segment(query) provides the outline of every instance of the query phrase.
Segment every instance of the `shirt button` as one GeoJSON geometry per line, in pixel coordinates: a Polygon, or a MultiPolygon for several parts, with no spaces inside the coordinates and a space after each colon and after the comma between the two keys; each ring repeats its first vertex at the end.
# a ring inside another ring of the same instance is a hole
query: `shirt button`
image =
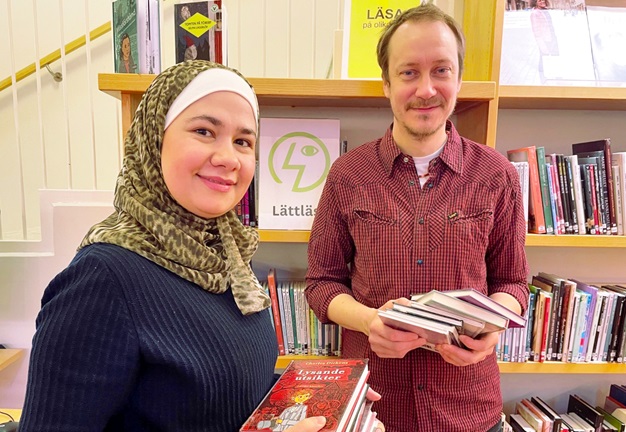
{"type": "Polygon", "coordinates": [[[415,184],[416,183],[412,180],[409,180],[409,184],[410,186],[414,186],[415,184]]]}
{"type": "Polygon", "coordinates": [[[420,218],[418,221],[419,224],[422,225],[424,224],[424,218],[420,218]]]}
{"type": "Polygon", "coordinates": [[[432,181],[431,183],[428,184],[428,188],[432,189],[433,185],[432,181]]]}
{"type": "Polygon", "coordinates": [[[418,259],[417,262],[418,265],[422,265],[423,264],[423,260],[422,259],[418,259]]]}
{"type": "Polygon", "coordinates": [[[410,160],[409,159],[408,157],[404,157],[403,161],[406,163],[410,160]]]}
{"type": "Polygon", "coordinates": [[[424,389],[424,385],[422,384],[418,384],[417,388],[420,392],[421,391],[424,389]]]}

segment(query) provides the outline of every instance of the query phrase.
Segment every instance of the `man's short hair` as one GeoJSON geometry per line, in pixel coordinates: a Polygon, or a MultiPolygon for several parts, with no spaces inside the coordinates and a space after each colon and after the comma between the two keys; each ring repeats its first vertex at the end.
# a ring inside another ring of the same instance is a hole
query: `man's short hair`
{"type": "Polygon", "coordinates": [[[449,15],[436,6],[430,3],[424,3],[419,6],[412,8],[406,10],[390,21],[383,31],[379,39],[377,46],[377,59],[385,82],[389,82],[389,42],[399,26],[406,22],[441,22],[447,25],[453,33],[457,42],[457,48],[459,68],[459,80],[462,74],[465,54],[465,37],[461,26],[449,15]]]}

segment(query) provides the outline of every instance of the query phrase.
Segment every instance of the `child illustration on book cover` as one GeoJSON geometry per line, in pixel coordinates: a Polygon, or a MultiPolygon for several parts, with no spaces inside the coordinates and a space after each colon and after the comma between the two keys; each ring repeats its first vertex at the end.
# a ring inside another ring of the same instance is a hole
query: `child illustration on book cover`
{"type": "Polygon", "coordinates": [[[312,394],[309,390],[304,389],[295,392],[292,398],[295,403],[282,411],[282,412],[277,418],[273,418],[269,420],[262,420],[256,425],[260,429],[270,428],[273,431],[283,431],[299,422],[300,421],[306,418],[307,406],[303,403],[311,398],[312,394]]]}

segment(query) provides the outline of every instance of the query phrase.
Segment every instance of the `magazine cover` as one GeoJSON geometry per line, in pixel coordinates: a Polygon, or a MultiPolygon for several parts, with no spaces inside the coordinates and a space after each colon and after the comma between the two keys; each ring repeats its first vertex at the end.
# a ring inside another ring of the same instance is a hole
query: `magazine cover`
{"type": "Polygon", "coordinates": [[[366,387],[366,381],[369,373],[367,359],[342,359],[330,360],[323,359],[319,360],[297,360],[290,363],[274,386],[239,431],[283,431],[306,417],[325,416],[327,421],[322,431],[328,432],[344,430],[355,408],[366,387]]]}
{"type": "Polygon", "coordinates": [[[221,0],[203,1],[175,4],[175,11],[176,62],[179,63],[186,60],[197,59],[207,60],[219,63],[226,64],[224,29],[223,22],[224,13],[221,0]]]}

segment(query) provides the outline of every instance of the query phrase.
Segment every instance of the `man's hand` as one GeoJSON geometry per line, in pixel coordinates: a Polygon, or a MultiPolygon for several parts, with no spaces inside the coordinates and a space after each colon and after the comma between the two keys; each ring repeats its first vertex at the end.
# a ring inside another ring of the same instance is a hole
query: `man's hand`
{"type": "MultiPolygon", "coordinates": [[[[376,313],[370,322],[369,329],[369,341],[372,351],[382,358],[402,358],[410,351],[420,347],[426,343],[426,339],[420,337],[414,333],[395,329],[384,324],[376,313]]],[[[409,300],[405,298],[399,298],[401,299],[391,300],[386,303],[379,309],[384,310],[392,307],[394,301],[402,304],[409,305],[409,300]]]]}
{"type": "Polygon", "coordinates": [[[465,349],[449,344],[438,345],[436,348],[444,360],[449,363],[458,366],[465,366],[477,363],[484,360],[487,356],[492,354],[497,343],[500,332],[492,332],[481,335],[476,340],[466,335],[460,335],[458,339],[468,348],[465,349]]]}

